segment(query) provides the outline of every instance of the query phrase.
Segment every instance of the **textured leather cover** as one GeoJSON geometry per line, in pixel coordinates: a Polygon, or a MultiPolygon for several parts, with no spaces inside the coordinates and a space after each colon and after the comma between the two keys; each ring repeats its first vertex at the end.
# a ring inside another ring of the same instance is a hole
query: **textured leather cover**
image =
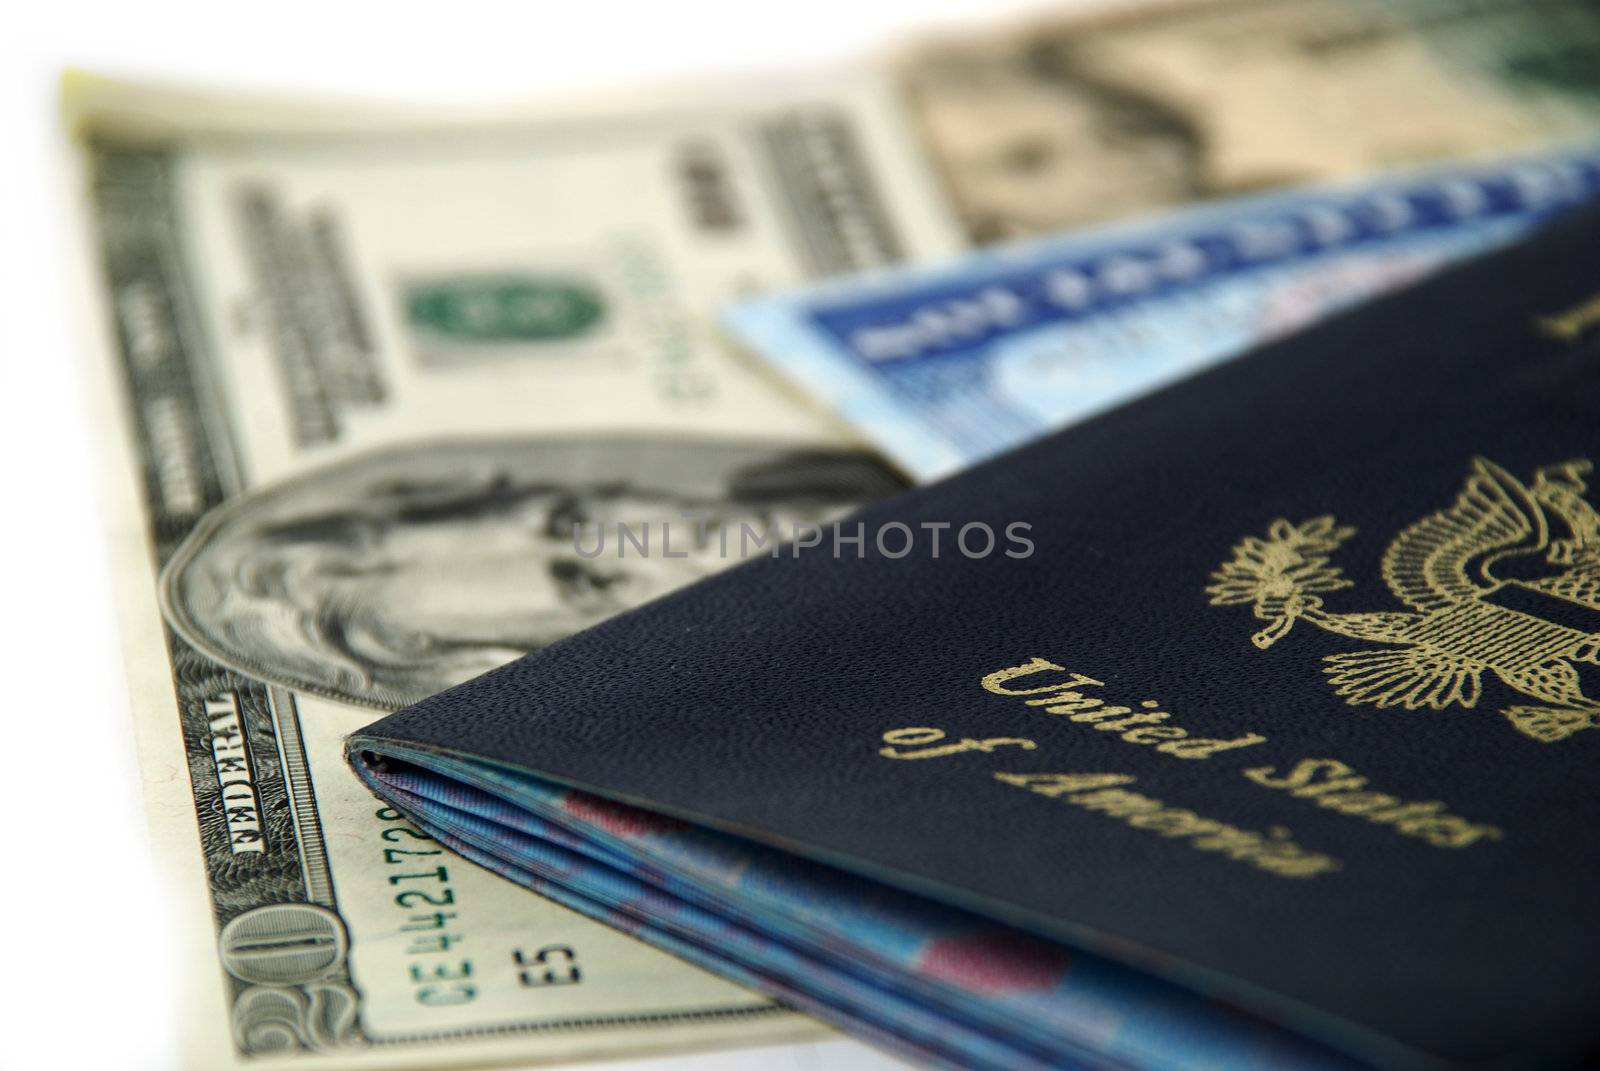
{"type": "Polygon", "coordinates": [[[1600,680],[1600,520],[1584,459],[1600,459],[1600,222],[1592,215],[978,468],[858,513],[868,532],[864,557],[823,546],[743,565],[382,720],[351,739],[353,762],[372,762],[389,746],[474,757],[777,846],[1160,972],[1387,1061],[1524,1062],[1579,1058],[1600,1039],[1600,732],[1594,731],[1600,680]],[[944,545],[888,560],[870,537],[886,521],[1031,525],[1032,556],[969,558],[944,545]]]}

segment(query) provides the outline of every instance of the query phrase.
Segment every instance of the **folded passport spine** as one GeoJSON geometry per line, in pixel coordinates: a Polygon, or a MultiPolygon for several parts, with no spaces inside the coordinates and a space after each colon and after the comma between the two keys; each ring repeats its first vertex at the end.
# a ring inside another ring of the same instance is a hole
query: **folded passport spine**
{"type": "Polygon", "coordinates": [[[1600,215],[1592,214],[947,480],[863,510],[813,546],[782,548],[379,721],[350,739],[351,763],[372,788],[446,846],[540,892],[736,980],[931,1064],[960,1068],[1522,1066],[1577,1063],[1600,1052],[1600,789],[1600,495],[1589,490],[1600,449],[1600,215]],[[969,555],[953,536],[973,523],[1027,538],[969,555]]]}

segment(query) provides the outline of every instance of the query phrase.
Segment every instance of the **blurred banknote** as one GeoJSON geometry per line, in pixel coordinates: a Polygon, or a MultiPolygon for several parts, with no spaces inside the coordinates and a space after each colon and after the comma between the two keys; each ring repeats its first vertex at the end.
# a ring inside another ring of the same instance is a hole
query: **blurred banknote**
{"type": "MultiPolygon", "coordinates": [[[[102,305],[101,384],[133,705],[157,838],[180,867],[192,924],[192,1063],[208,1068],[330,1057],[322,1066],[544,1060],[825,1035],[813,1022],[451,856],[360,786],[342,758],[342,736],[370,720],[725,565],[712,555],[598,563],[579,556],[570,536],[575,520],[630,523],[694,510],[725,523],[820,520],[903,486],[899,477],[725,350],[712,310],[739,293],[951,250],[957,240],[883,85],[870,81],[733,97],[660,99],[443,126],[436,116],[284,107],[154,92],[82,79],[69,84],[102,305]]],[[[861,1048],[861,1068],[887,1063],[861,1048]]]]}
{"type": "Polygon", "coordinates": [[[1194,0],[1123,6],[1091,18],[1064,18],[909,53],[901,68],[936,165],[948,183],[970,235],[981,241],[1027,236],[1184,202],[1518,147],[1592,130],[1600,118],[1600,6],[1589,0],[1194,0]]]}
{"type": "Polygon", "coordinates": [[[829,405],[917,479],[933,479],[1132,398],[1451,262],[1509,240],[1549,217],[1600,196],[1600,142],[1578,146],[1485,163],[1464,164],[1288,193],[1260,194],[1157,217],[965,254],[939,266],[909,269],[746,302],[729,313],[729,324],[753,349],[829,405]]]}

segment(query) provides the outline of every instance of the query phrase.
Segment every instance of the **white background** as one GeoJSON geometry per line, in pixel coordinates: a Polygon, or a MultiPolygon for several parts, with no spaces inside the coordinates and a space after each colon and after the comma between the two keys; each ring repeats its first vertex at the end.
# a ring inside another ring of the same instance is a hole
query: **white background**
{"type": "MultiPolygon", "coordinates": [[[[472,101],[543,96],[657,80],[837,64],[895,46],[909,32],[960,29],[1037,8],[1020,0],[806,0],[786,6],[737,0],[530,0],[526,2],[348,3],[320,0],[81,3],[20,0],[0,20],[0,376],[0,547],[5,565],[0,612],[0,718],[0,1008],[0,1068],[167,1068],[177,1062],[178,982],[170,956],[174,924],[162,901],[146,842],[95,482],[95,432],[86,416],[82,326],[72,323],[73,249],[64,238],[70,201],[54,113],[57,75],[67,65],[119,75],[388,98],[472,101]]],[[[801,1050],[757,1050],[659,1062],[663,1071],[837,1067],[849,1062],[850,1043],[836,1042],[801,1050]]]]}

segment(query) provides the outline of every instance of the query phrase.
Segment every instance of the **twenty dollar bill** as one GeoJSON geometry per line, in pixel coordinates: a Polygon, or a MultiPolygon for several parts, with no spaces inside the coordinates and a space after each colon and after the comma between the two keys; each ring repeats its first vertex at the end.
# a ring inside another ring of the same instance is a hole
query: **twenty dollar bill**
{"type": "Polygon", "coordinates": [[[722,566],[715,557],[594,562],[575,553],[573,523],[651,520],[691,510],[729,524],[823,518],[899,487],[899,478],[725,351],[711,312],[733,295],[953,249],[956,240],[883,87],[872,81],[727,99],[689,99],[449,124],[430,116],[361,114],[169,95],[81,80],[69,86],[102,298],[101,366],[127,648],[140,747],[157,837],[188,883],[196,952],[188,1021],[195,1065],[374,1065],[556,1059],[818,1035],[811,1021],[526,892],[448,853],[370,795],[343,763],[341,737],[374,718],[722,566]]]}
{"type": "Polygon", "coordinates": [[[1600,7],[1585,0],[1171,0],[1116,7],[1093,16],[1039,18],[1030,24],[911,51],[899,68],[926,140],[972,237],[981,241],[1025,237],[1200,200],[1540,144],[1593,130],[1600,121],[1600,7]]]}

